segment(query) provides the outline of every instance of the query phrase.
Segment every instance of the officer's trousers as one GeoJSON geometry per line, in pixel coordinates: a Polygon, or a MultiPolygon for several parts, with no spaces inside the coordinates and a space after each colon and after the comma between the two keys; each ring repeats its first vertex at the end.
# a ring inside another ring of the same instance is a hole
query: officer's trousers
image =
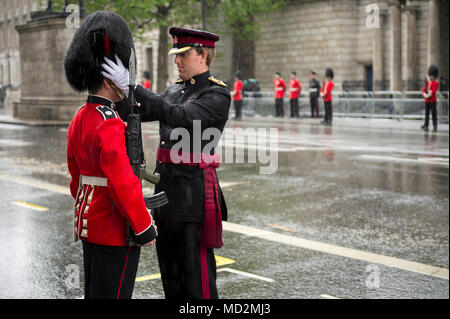
{"type": "Polygon", "coordinates": [[[431,102],[429,103],[425,103],[425,121],[424,125],[427,129],[429,125],[429,122],[430,112],[431,110],[433,127],[435,129],[437,129],[437,111],[436,102],[431,102]]]}
{"type": "Polygon", "coordinates": [[[201,223],[189,222],[165,222],[163,223],[157,223],[158,229],[158,236],[156,242],[157,252],[164,292],[166,299],[218,299],[216,283],[216,264],[213,249],[203,247],[200,241],[201,223]]]}
{"type": "Polygon", "coordinates": [[[85,290],[85,299],[131,299],[138,267],[140,252],[140,247],[116,246],[109,246],[99,245],[83,241],[84,276],[85,290]]]}
{"type": "Polygon", "coordinates": [[[317,118],[319,118],[319,104],[318,97],[312,97],[310,98],[311,114],[311,118],[312,118],[316,117],[314,115],[315,113],[317,118]]]}

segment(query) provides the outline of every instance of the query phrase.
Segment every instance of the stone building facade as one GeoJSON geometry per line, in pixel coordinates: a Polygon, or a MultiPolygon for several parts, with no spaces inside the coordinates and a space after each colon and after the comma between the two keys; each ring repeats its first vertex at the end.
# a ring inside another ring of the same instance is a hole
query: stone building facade
{"type": "Polygon", "coordinates": [[[273,13],[270,19],[261,20],[261,35],[256,44],[256,77],[261,83],[264,90],[272,90],[273,73],[281,72],[287,79],[291,71],[296,71],[302,83],[307,83],[309,79],[309,70],[315,70],[319,75],[319,79],[323,80],[325,67],[334,68],[337,89],[358,90],[372,89],[377,90],[415,90],[421,86],[429,64],[434,63],[440,67],[440,74],[444,79],[444,85],[448,91],[448,37],[449,33],[448,10],[448,0],[421,0],[415,1],[381,0],[297,0],[289,3],[285,8],[273,13]],[[375,15],[379,22],[377,26],[375,15]]]}
{"type": "MultiPolygon", "coordinates": [[[[260,82],[263,90],[272,90],[273,73],[281,72],[287,80],[291,71],[295,71],[305,87],[309,79],[309,70],[315,70],[319,75],[319,80],[323,81],[323,74],[326,67],[332,67],[335,72],[335,82],[338,90],[414,90],[420,87],[429,64],[433,63],[439,65],[444,82],[444,89],[448,89],[448,39],[449,33],[448,10],[449,2],[445,0],[291,0],[285,7],[271,14],[268,18],[260,19],[261,32],[256,44],[256,77],[260,82]]],[[[20,73],[19,38],[15,26],[24,24],[30,19],[30,12],[43,9],[41,0],[0,0],[0,84],[18,87],[21,82],[20,73]]],[[[153,88],[160,92],[162,88],[155,88],[157,76],[158,29],[147,32],[142,41],[136,40],[136,51],[138,62],[138,81],[142,80],[144,70],[150,71],[153,88]]],[[[232,38],[215,26],[214,30],[221,35],[221,40],[217,44],[217,54],[211,72],[217,77],[231,84],[233,80],[232,53],[232,38]]],[[[171,58],[169,58],[169,83],[177,79],[176,69],[171,58]]],[[[9,96],[14,98],[14,88],[9,96]]]]}
{"type": "Polygon", "coordinates": [[[19,87],[21,80],[20,73],[19,36],[14,26],[25,24],[30,18],[30,12],[39,10],[41,6],[40,0],[0,0],[0,85],[5,85],[12,86],[12,96],[17,95],[17,90],[14,89],[19,87]]]}

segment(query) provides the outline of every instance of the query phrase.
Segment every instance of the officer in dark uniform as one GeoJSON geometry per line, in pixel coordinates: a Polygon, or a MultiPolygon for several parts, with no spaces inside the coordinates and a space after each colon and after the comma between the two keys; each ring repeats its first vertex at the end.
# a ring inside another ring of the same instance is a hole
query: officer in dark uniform
{"type": "MultiPolygon", "coordinates": [[[[161,96],[138,85],[134,91],[136,99],[141,105],[138,109],[145,121],[160,121],[160,143],[157,153],[156,171],[161,175],[160,183],[155,186],[155,192],[165,191],[170,203],[154,211],[158,230],[157,251],[164,290],[166,298],[218,298],[216,283],[216,265],[213,249],[222,247],[222,221],[227,219],[227,209],[215,171],[219,164],[219,157],[214,151],[227,120],[231,101],[230,93],[223,82],[214,78],[209,71],[214,55],[215,42],[219,40],[219,35],[203,31],[173,27],[169,31],[173,39],[173,46],[169,54],[175,56],[174,62],[177,66],[180,80],[166,88],[161,96]],[[178,147],[183,142],[188,142],[188,149],[178,147]],[[219,135],[205,134],[207,129],[219,135]]],[[[121,81],[127,71],[109,60],[105,59],[104,74],[120,87],[125,87],[129,84],[121,81]]],[[[120,117],[125,118],[130,110],[125,103],[117,107],[120,117]]]]}
{"type": "Polygon", "coordinates": [[[316,78],[316,73],[315,71],[311,71],[310,75],[309,88],[310,103],[311,111],[311,118],[317,117],[318,119],[319,115],[319,103],[320,87],[320,83],[316,78]],[[313,115],[315,114],[316,116],[313,115]]]}
{"type": "Polygon", "coordinates": [[[155,243],[156,231],[144,201],[140,181],[134,174],[128,158],[125,143],[125,125],[114,110],[114,103],[120,101],[124,95],[110,80],[103,78],[101,65],[105,56],[116,57],[123,62],[129,61],[133,40],[126,23],[117,13],[100,11],[88,16],[75,34],[64,60],[64,68],[68,82],[78,92],[89,90],[87,101],[77,112],[69,127],[67,135],[67,156],[68,168],[71,176],[70,191],[75,200],[73,232],[75,241],[81,240],[83,245],[85,299],[100,298],[131,298],[140,256],[140,247],[155,243]],[[133,240],[140,245],[129,246],[128,238],[128,226],[133,230],[133,240]]]}

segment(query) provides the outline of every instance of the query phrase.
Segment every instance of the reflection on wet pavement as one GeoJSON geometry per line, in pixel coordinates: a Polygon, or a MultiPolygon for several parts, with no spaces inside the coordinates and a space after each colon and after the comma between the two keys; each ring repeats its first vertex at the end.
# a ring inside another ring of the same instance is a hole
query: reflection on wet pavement
{"type": "MultiPolygon", "coordinates": [[[[217,171],[228,206],[230,223],[250,227],[260,232],[260,236],[253,237],[233,231],[224,231],[224,248],[216,251],[217,255],[234,260],[233,264],[218,266],[219,295],[223,298],[320,298],[326,296],[345,298],[448,298],[448,280],[371,262],[272,241],[263,236],[275,234],[351,249],[447,269],[449,265],[449,213],[448,134],[425,135],[420,132],[337,127],[324,127],[316,125],[243,122],[237,123],[229,122],[228,128],[278,128],[278,166],[275,174],[259,175],[259,163],[223,163],[217,171]],[[373,273],[379,274],[379,288],[367,286],[366,279],[373,273]],[[274,281],[259,280],[257,276],[274,281]]],[[[69,177],[66,164],[66,129],[50,127],[29,127],[0,124],[0,209],[3,219],[0,235],[2,240],[0,268],[0,298],[76,298],[83,295],[82,251],[79,243],[73,243],[71,230],[72,200],[63,190],[68,187],[69,177]],[[79,270],[79,287],[74,287],[68,283],[70,264],[79,270]],[[46,207],[47,211],[36,210],[27,205],[46,207]],[[31,180],[46,184],[31,184],[31,180]]],[[[143,125],[145,149],[149,170],[153,170],[155,153],[159,141],[157,124],[152,123],[143,125]]],[[[160,280],[137,281],[134,298],[164,298],[160,280]]],[[[151,248],[142,250],[138,278],[159,273],[155,250],[151,248]]],[[[221,142],[221,152],[230,148],[241,149],[246,156],[259,145],[238,145],[231,140],[221,142]]],[[[144,191],[150,195],[153,191],[152,185],[145,185],[144,191]]]]}

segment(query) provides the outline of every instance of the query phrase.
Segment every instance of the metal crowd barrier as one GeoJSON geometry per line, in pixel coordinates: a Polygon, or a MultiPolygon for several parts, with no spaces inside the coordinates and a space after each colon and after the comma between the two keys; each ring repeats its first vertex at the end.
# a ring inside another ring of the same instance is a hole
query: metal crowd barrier
{"type": "MultiPolygon", "coordinates": [[[[425,115],[425,106],[421,91],[333,91],[333,116],[344,117],[388,118],[401,120],[406,119],[424,119],[425,115]]],[[[244,91],[243,114],[247,116],[262,115],[275,115],[274,98],[273,92],[252,92],[244,91]]],[[[437,93],[438,102],[437,103],[439,122],[444,123],[448,123],[449,119],[449,91],[437,93]]],[[[302,91],[299,102],[300,115],[304,117],[311,116],[309,92],[302,91]]],[[[285,116],[290,116],[290,105],[288,96],[284,98],[285,116]]],[[[323,100],[319,97],[319,104],[320,116],[323,116],[324,111],[323,100]]],[[[231,109],[234,110],[233,104],[231,109]]]]}

